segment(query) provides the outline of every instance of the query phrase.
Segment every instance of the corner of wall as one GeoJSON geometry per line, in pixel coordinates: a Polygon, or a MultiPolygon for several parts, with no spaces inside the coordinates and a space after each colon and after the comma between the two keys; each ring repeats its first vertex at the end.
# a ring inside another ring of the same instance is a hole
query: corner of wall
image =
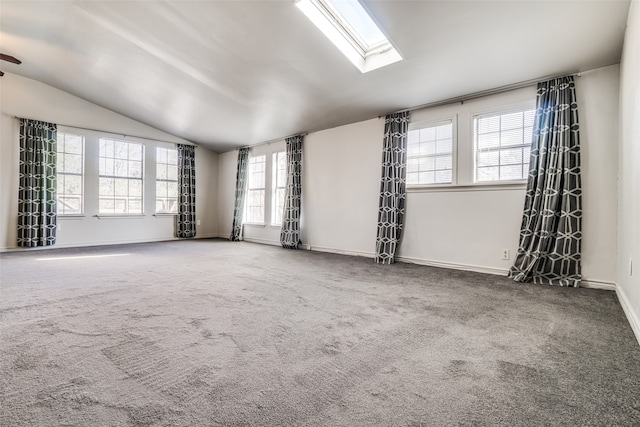
{"type": "Polygon", "coordinates": [[[637,166],[640,162],[640,98],[640,0],[631,0],[620,68],[620,106],[618,150],[618,205],[617,228],[617,287],[620,302],[640,344],[640,268],[632,268],[632,262],[640,267],[640,170],[637,166]]]}

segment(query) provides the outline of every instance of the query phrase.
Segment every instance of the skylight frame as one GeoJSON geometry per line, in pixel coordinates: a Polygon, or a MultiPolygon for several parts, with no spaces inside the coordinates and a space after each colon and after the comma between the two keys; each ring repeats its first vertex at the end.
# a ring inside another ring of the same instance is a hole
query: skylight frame
{"type": "Polygon", "coordinates": [[[367,17],[385,39],[377,43],[369,45],[354,27],[331,3],[332,0],[296,0],[296,5],[355,66],[363,73],[382,67],[403,59],[388,38],[364,8],[362,8],[367,17]]]}
{"type": "MultiPolygon", "coordinates": [[[[336,27],[341,30],[360,51],[363,57],[373,50],[390,44],[387,38],[383,35],[386,39],[370,46],[361,35],[355,28],[341,13],[336,7],[331,0],[317,0],[318,5],[322,7],[327,15],[335,22],[336,27]]],[[[380,29],[367,13],[367,16],[381,33],[380,29]]]]}

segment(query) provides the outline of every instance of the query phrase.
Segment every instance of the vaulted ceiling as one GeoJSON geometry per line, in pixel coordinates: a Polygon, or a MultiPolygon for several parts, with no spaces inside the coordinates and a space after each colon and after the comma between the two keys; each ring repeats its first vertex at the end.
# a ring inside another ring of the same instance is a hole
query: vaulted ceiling
{"type": "Polygon", "coordinates": [[[1,0],[0,5],[0,51],[23,60],[21,66],[2,62],[0,70],[35,79],[151,126],[220,152],[301,132],[320,130],[375,117],[389,112],[537,78],[587,70],[619,62],[629,5],[629,0],[393,1],[361,1],[402,55],[402,61],[362,75],[295,6],[294,0],[270,1],[47,1],[1,0]]]}

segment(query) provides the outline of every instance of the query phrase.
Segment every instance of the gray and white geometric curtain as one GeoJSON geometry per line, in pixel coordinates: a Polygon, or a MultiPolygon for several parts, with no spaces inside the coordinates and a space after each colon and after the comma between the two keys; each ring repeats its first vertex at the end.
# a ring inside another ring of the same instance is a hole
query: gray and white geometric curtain
{"type": "Polygon", "coordinates": [[[390,264],[394,262],[395,252],[400,241],[403,226],[406,194],[405,188],[407,153],[407,135],[410,115],[409,111],[387,115],[385,119],[385,127],[378,219],[375,262],[382,264],[390,264]]]}
{"type": "Polygon", "coordinates": [[[56,243],[56,201],[57,191],[56,187],[57,125],[55,124],[20,118],[19,155],[19,171],[18,226],[17,246],[22,247],[48,246],[56,243]]]}
{"type": "Polygon", "coordinates": [[[579,124],[573,77],[569,76],[538,83],[536,110],[533,132],[530,165],[518,251],[515,261],[508,274],[514,281],[578,287],[581,280],[581,241],[582,219],[579,124]]]}
{"type": "Polygon", "coordinates": [[[247,172],[249,148],[241,148],[238,153],[235,198],[232,231],[229,240],[234,241],[238,241],[242,240],[242,227],[247,180],[247,172]]]}
{"type": "Polygon", "coordinates": [[[191,238],[196,236],[196,186],[195,163],[195,147],[190,145],[177,144],[178,162],[178,211],[176,227],[176,236],[179,238],[191,238]]]}
{"type": "Polygon", "coordinates": [[[302,149],[303,135],[297,135],[286,139],[287,176],[283,215],[283,220],[280,238],[282,248],[297,249],[301,242],[300,217],[301,217],[302,165],[302,149]]]}

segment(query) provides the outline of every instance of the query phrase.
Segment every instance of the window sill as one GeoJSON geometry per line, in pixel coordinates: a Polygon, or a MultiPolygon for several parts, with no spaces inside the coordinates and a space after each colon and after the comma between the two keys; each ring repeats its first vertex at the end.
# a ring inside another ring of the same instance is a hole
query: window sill
{"type": "Polygon", "coordinates": [[[163,218],[170,217],[174,217],[178,215],[178,213],[156,213],[152,215],[155,217],[159,217],[163,218]]]}
{"type": "Polygon", "coordinates": [[[462,192],[485,191],[505,191],[522,190],[526,189],[527,181],[506,181],[497,183],[495,182],[470,184],[464,185],[455,185],[451,184],[443,185],[422,185],[406,186],[406,193],[442,192],[462,192]]]}
{"type": "Polygon", "coordinates": [[[246,222],[242,224],[244,225],[242,226],[257,227],[255,228],[260,227],[264,228],[266,225],[263,223],[252,223],[246,222]]]}
{"type": "Polygon", "coordinates": [[[106,214],[98,214],[100,215],[95,215],[96,218],[101,219],[141,219],[145,217],[145,214],[112,214],[114,215],[106,214]]]}

